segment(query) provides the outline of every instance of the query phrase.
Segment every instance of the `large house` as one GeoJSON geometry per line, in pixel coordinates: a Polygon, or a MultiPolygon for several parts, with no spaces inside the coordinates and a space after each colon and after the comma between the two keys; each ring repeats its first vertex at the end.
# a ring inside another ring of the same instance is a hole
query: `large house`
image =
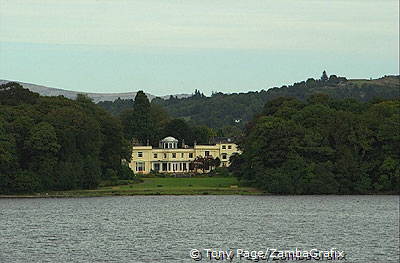
{"type": "MultiPolygon", "coordinates": [[[[160,141],[158,149],[151,146],[133,146],[132,153],[132,159],[130,163],[131,169],[136,173],[147,174],[152,171],[162,173],[177,173],[194,172],[195,169],[193,164],[197,157],[202,157],[215,159],[218,157],[220,161],[220,166],[230,166],[229,159],[232,154],[239,152],[236,144],[231,139],[225,138],[218,138],[214,139],[214,144],[208,145],[198,145],[195,143],[193,147],[190,147],[182,141],[180,146],[178,140],[172,137],[167,137],[160,141]]],[[[208,172],[213,167],[206,167],[205,171],[208,172]]]]}

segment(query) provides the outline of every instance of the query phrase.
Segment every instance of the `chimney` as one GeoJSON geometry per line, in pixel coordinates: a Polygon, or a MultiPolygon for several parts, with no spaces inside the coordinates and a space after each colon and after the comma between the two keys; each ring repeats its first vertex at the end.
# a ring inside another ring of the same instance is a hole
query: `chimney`
{"type": "Polygon", "coordinates": [[[182,148],[185,148],[185,142],[183,138],[182,141],[182,148]]]}
{"type": "Polygon", "coordinates": [[[149,146],[150,142],[149,144],[149,139],[147,139],[147,144],[145,145],[149,146]]]}
{"type": "Polygon", "coordinates": [[[198,145],[197,144],[196,139],[194,142],[194,146],[198,145]]]}

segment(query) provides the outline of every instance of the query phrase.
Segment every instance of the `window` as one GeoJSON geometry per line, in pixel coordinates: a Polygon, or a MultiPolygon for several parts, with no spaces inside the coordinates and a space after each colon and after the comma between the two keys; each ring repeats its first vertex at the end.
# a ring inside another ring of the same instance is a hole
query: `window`
{"type": "Polygon", "coordinates": [[[145,170],[145,163],[143,162],[136,162],[136,171],[140,171],[138,172],[143,171],[145,170]]]}
{"type": "Polygon", "coordinates": [[[138,152],[137,154],[138,158],[142,158],[143,156],[143,152],[138,152]]]}
{"type": "Polygon", "coordinates": [[[227,154],[225,153],[222,154],[222,159],[226,160],[227,158],[227,154]]]}
{"type": "Polygon", "coordinates": [[[229,144],[228,149],[232,149],[232,146],[230,145],[229,144]]]}
{"type": "Polygon", "coordinates": [[[222,149],[226,149],[226,146],[224,145],[222,145],[222,149]]]}
{"type": "Polygon", "coordinates": [[[184,158],[184,153],[181,153],[181,158],[184,158]]]}
{"type": "Polygon", "coordinates": [[[167,154],[165,152],[164,154],[164,158],[167,158],[167,154]]]}
{"type": "Polygon", "coordinates": [[[167,164],[167,163],[162,163],[162,171],[167,171],[167,167],[168,169],[167,164]]]}
{"type": "Polygon", "coordinates": [[[205,151],[205,155],[206,157],[210,155],[210,152],[209,151],[205,151]]]}
{"type": "Polygon", "coordinates": [[[158,156],[156,152],[154,155],[154,158],[158,158],[158,156]]]}
{"type": "Polygon", "coordinates": [[[193,158],[193,153],[189,153],[189,158],[193,158]]]}
{"type": "Polygon", "coordinates": [[[160,171],[160,163],[154,163],[154,170],[156,171],[160,171]]]}
{"type": "Polygon", "coordinates": [[[176,158],[176,153],[172,153],[172,158],[176,158]]]}
{"type": "Polygon", "coordinates": [[[183,163],[183,171],[186,171],[187,170],[186,165],[186,163],[183,163]]]}

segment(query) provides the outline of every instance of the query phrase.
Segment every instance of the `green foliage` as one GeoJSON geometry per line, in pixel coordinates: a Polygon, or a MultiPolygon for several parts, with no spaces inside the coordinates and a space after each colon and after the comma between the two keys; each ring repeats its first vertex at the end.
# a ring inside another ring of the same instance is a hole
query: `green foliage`
{"type": "Polygon", "coordinates": [[[128,164],[123,163],[120,168],[118,178],[125,180],[134,180],[135,178],[135,176],[132,170],[128,165],[128,164]]]}
{"type": "MultiPolygon", "coordinates": [[[[306,101],[315,94],[319,94],[319,96],[313,98],[314,103],[321,103],[317,100],[325,100],[329,97],[321,95],[323,94],[336,99],[352,99],[365,102],[370,101],[377,97],[388,99],[399,98],[399,76],[394,76],[386,77],[376,80],[366,80],[361,83],[356,80],[348,80],[343,77],[338,77],[334,75],[328,76],[325,71],[321,80],[310,79],[287,86],[277,87],[258,92],[236,93],[229,94],[217,93],[213,93],[211,97],[207,97],[197,92],[190,97],[180,99],[173,97],[167,100],[159,98],[153,99],[152,104],[157,104],[162,105],[173,118],[182,118],[196,125],[204,125],[208,127],[223,131],[225,136],[233,136],[240,135],[237,131],[243,128],[247,122],[251,120],[260,112],[267,101],[271,101],[280,97],[285,97],[290,101],[288,97],[298,99],[291,102],[298,103],[297,107],[300,107],[306,101]]],[[[295,111],[296,107],[291,107],[284,110],[295,111]]]]}
{"type": "Polygon", "coordinates": [[[261,115],[254,119],[246,131],[246,135],[240,144],[243,154],[230,157],[232,164],[230,169],[240,180],[242,184],[255,186],[272,193],[283,194],[362,194],[379,192],[390,193],[399,193],[400,175],[400,142],[399,127],[400,100],[393,100],[364,103],[348,100],[337,100],[321,95],[316,95],[309,98],[306,104],[291,98],[280,98],[267,102],[261,115]]]}
{"type": "MultiPolygon", "coordinates": [[[[179,98],[172,96],[168,99],[156,98],[152,100],[150,112],[154,133],[143,131],[146,135],[143,144],[149,138],[151,145],[157,145],[160,136],[162,127],[169,121],[169,115],[173,119],[184,119],[190,127],[203,126],[211,128],[222,137],[240,137],[246,124],[262,111],[265,103],[281,97],[285,97],[286,102],[277,101],[274,103],[298,103],[289,107],[281,108],[281,115],[289,115],[297,110],[307,101],[313,104],[326,104],[329,97],[337,99],[349,99],[334,101],[339,104],[334,107],[349,110],[350,103],[353,111],[361,110],[358,100],[364,102],[376,100],[376,98],[391,99],[399,97],[399,76],[388,76],[375,80],[351,80],[333,75],[329,76],[324,72],[322,78],[317,80],[310,78],[306,81],[302,81],[289,86],[276,87],[256,92],[224,94],[219,92],[208,97],[197,90],[188,98],[179,98]]],[[[131,133],[135,126],[130,124],[129,116],[133,116],[134,101],[117,99],[113,102],[102,102],[98,104],[113,114],[118,115],[122,113],[125,132],[131,137],[135,135],[131,133]]],[[[274,111],[274,107],[270,108],[270,104],[264,111],[274,111]]],[[[144,95],[141,101],[145,101],[144,95]]]]}
{"type": "Polygon", "coordinates": [[[0,174],[5,174],[3,173],[11,172],[13,173],[17,171],[19,164],[18,164],[16,144],[15,137],[11,134],[7,132],[6,127],[5,128],[6,122],[0,117],[0,174]]]}
{"type": "Polygon", "coordinates": [[[210,175],[220,177],[228,177],[232,176],[227,167],[220,167],[216,166],[216,167],[212,172],[211,170],[210,175]]]}
{"type": "Polygon", "coordinates": [[[134,100],[130,99],[123,99],[119,98],[114,101],[102,101],[98,103],[98,105],[106,110],[110,113],[116,116],[120,114],[125,110],[131,108],[133,108],[134,102],[134,100]]]}
{"type": "MultiPolygon", "coordinates": [[[[339,99],[353,99],[351,100],[336,101],[336,107],[345,107],[347,111],[350,103],[353,107],[352,111],[360,110],[358,101],[368,102],[378,98],[391,99],[399,97],[399,76],[386,76],[380,79],[374,80],[348,80],[343,77],[338,77],[335,75],[328,76],[324,70],[321,79],[316,80],[311,78],[306,81],[299,82],[289,86],[276,87],[258,92],[238,93],[229,94],[217,93],[213,93],[210,98],[205,96],[197,89],[191,97],[179,99],[173,96],[166,100],[159,98],[153,99],[151,103],[153,109],[155,105],[162,106],[169,115],[173,118],[185,119],[191,127],[200,126],[206,126],[214,129],[218,132],[219,136],[238,137],[242,135],[242,130],[247,122],[251,121],[255,115],[262,111],[265,102],[273,100],[280,97],[286,97],[287,103],[295,103],[300,104],[281,109],[289,112],[281,112],[282,115],[289,114],[302,105],[305,100],[315,104],[327,102],[328,97],[339,99]]],[[[114,102],[101,102],[98,104],[114,114],[118,114],[127,109],[132,109],[134,104],[133,100],[124,100],[118,99],[114,102]]],[[[158,139],[147,138],[155,145],[158,139]]],[[[166,117],[164,110],[162,115],[158,114],[156,115],[166,117]]],[[[263,109],[272,112],[274,108],[268,109],[263,109]]],[[[154,128],[159,135],[159,129],[154,128]]],[[[161,123],[160,119],[154,123],[161,123]]],[[[278,104],[283,102],[276,101],[278,104]]]]}
{"type": "Polygon", "coordinates": [[[179,140],[180,141],[184,140],[186,144],[193,144],[194,140],[194,134],[190,126],[184,120],[180,119],[174,119],[166,123],[166,124],[163,130],[163,134],[162,137],[172,136],[179,140]]]}
{"type": "Polygon", "coordinates": [[[18,171],[17,173],[11,174],[0,174],[0,193],[4,194],[23,193],[31,193],[36,192],[42,190],[40,179],[37,175],[31,172],[25,171],[18,171]]]}
{"type": "Polygon", "coordinates": [[[39,95],[40,94],[33,93],[28,90],[23,88],[20,84],[13,82],[9,82],[0,86],[0,104],[7,105],[12,105],[14,106],[19,105],[23,103],[30,104],[34,104],[38,101],[39,95]]]}
{"type": "MultiPolygon", "coordinates": [[[[161,105],[154,103],[150,104],[145,94],[141,91],[139,91],[136,96],[135,101],[130,108],[126,109],[119,115],[123,128],[125,138],[132,142],[144,145],[148,143],[153,146],[158,146],[160,140],[165,137],[172,136],[181,141],[184,140],[186,145],[193,145],[195,141],[200,144],[207,144],[216,136],[216,132],[214,130],[203,125],[199,126],[180,118],[171,119],[168,114],[161,105]]],[[[197,93],[196,97],[202,98],[205,96],[197,93]]],[[[116,103],[122,103],[119,99],[116,103]]]]}
{"type": "Polygon", "coordinates": [[[136,139],[143,144],[147,143],[147,139],[148,140],[154,141],[155,130],[156,126],[151,113],[151,106],[149,101],[147,97],[143,91],[139,91],[136,95],[133,107],[128,109],[121,113],[121,121],[122,121],[126,138],[130,140],[136,139]]]}
{"type": "Polygon", "coordinates": [[[325,70],[324,70],[322,75],[321,78],[322,83],[323,82],[327,82],[329,79],[325,70]]]}
{"type": "Polygon", "coordinates": [[[128,174],[121,164],[121,160],[130,156],[130,150],[127,142],[124,138],[121,122],[93,103],[90,99],[83,95],[78,96],[75,101],[60,97],[42,97],[23,88],[17,83],[9,83],[0,86],[0,193],[25,193],[39,191],[77,189],[92,189],[96,187],[101,179],[110,175],[115,179],[128,174]]]}

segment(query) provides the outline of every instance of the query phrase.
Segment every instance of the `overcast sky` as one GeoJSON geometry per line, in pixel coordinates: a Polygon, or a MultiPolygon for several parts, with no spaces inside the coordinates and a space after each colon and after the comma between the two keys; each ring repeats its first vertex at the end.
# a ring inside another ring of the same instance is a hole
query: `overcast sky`
{"type": "Polygon", "coordinates": [[[212,91],[233,92],[265,89],[306,79],[310,77],[318,78],[323,70],[350,78],[376,78],[384,75],[399,74],[399,0],[389,0],[211,0],[157,0],[136,1],[130,0],[0,0],[0,79],[16,80],[72,90],[91,92],[123,92],[141,90],[157,95],[189,93],[198,88],[209,95],[212,91]]]}

